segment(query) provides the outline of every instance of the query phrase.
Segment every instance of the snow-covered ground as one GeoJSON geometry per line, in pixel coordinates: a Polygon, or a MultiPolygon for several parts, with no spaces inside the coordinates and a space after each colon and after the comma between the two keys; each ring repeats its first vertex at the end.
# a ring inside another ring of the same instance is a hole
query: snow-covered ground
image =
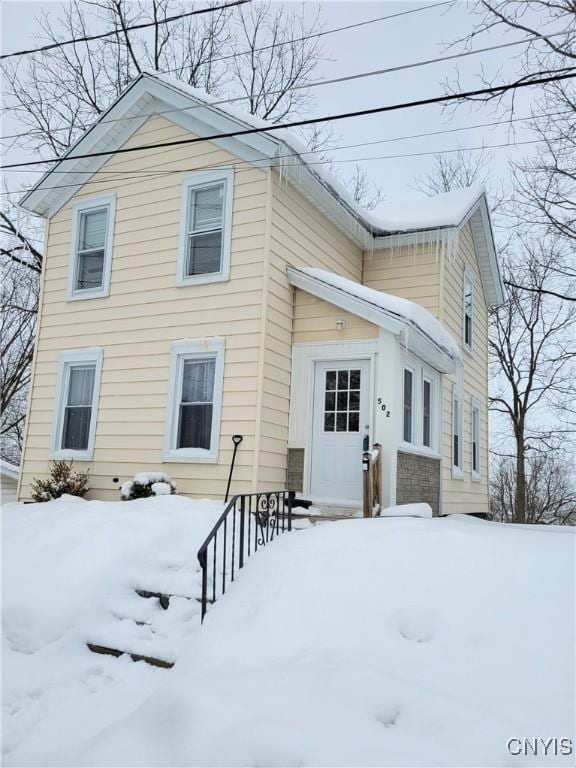
{"type": "Polygon", "coordinates": [[[82,646],[91,631],[109,626],[110,600],[150,577],[166,579],[166,587],[194,590],[194,551],[219,509],[218,505],[167,497],[119,505],[77,502],[5,510],[4,760],[6,765],[63,766],[315,766],[401,765],[482,766],[573,765],[573,756],[511,756],[505,747],[510,738],[574,738],[575,610],[575,529],[505,526],[465,518],[352,520],[324,524],[282,536],[252,558],[227,594],[210,611],[201,629],[195,616],[182,617],[184,648],[173,670],[156,670],[139,663],[90,655],[82,646]]]}

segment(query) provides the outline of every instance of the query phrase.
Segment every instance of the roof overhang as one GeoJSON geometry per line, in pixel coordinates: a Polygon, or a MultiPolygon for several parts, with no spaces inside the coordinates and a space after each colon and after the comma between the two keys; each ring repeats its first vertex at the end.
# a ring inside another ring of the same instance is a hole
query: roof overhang
{"type": "Polygon", "coordinates": [[[336,287],[318,278],[293,267],[287,267],[289,284],[368,321],[399,337],[402,343],[417,356],[442,373],[453,373],[457,368],[459,362],[428,333],[412,320],[385,309],[340,287],[336,287]]]}

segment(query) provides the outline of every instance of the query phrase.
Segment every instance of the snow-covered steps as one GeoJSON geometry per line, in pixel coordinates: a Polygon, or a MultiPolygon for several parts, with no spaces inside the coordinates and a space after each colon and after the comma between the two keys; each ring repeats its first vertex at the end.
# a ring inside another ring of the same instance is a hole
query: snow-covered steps
{"type": "Polygon", "coordinates": [[[87,643],[87,647],[94,653],[119,657],[127,654],[134,661],[143,661],[152,666],[169,669],[174,666],[174,662],[171,662],[153,657],[124,651],[117,649],[90,643],[87,643]]]}
{"type": "MultiPolygon", "coordinates": [[[[136,661],[144,661],[155,666],[171,668],[177,660],[182,646],[191,629],[197,625],[200,608],[198,594],[179,594],[158,589],[136,587],[131,591],[111,601],[108,615],[103,619],[89,628],[87,646],[93,652],[119,657],[125,655],[136,661]]],[[[173,583],[173,587],[191,586],[181,583],[173,583]]]]}

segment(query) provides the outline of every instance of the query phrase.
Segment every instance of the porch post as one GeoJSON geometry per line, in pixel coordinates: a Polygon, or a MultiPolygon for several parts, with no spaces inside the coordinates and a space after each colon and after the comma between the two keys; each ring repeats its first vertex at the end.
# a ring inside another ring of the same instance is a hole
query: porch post
{"type": "Polygon", "coordinates": [[[400,433],[402,399],[401,392],[401,374],[402,358],[399,337],[381,328],[378,343],[377,367],[375,381],[375,419],[374,442],[382,445],[381,461],[382,465],[381,481],[382,485],[382,508],[396,504],[397,453],[400,433]]]}

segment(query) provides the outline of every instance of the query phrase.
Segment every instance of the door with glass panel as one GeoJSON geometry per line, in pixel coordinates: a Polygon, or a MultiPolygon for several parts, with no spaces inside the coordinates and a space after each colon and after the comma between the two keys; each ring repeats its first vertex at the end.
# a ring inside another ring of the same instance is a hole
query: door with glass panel
{"type": "Polygon", "coordinates": [[[314,374],[314,392],[310,473],[310,495],[314,500],[337,503],[345,506],[360,504],[362,495],[362,473],[361,460],[364,438],[370,431],[369,393],[370,389],[370,361],[366,360],[316,362],[314,374]]]}

